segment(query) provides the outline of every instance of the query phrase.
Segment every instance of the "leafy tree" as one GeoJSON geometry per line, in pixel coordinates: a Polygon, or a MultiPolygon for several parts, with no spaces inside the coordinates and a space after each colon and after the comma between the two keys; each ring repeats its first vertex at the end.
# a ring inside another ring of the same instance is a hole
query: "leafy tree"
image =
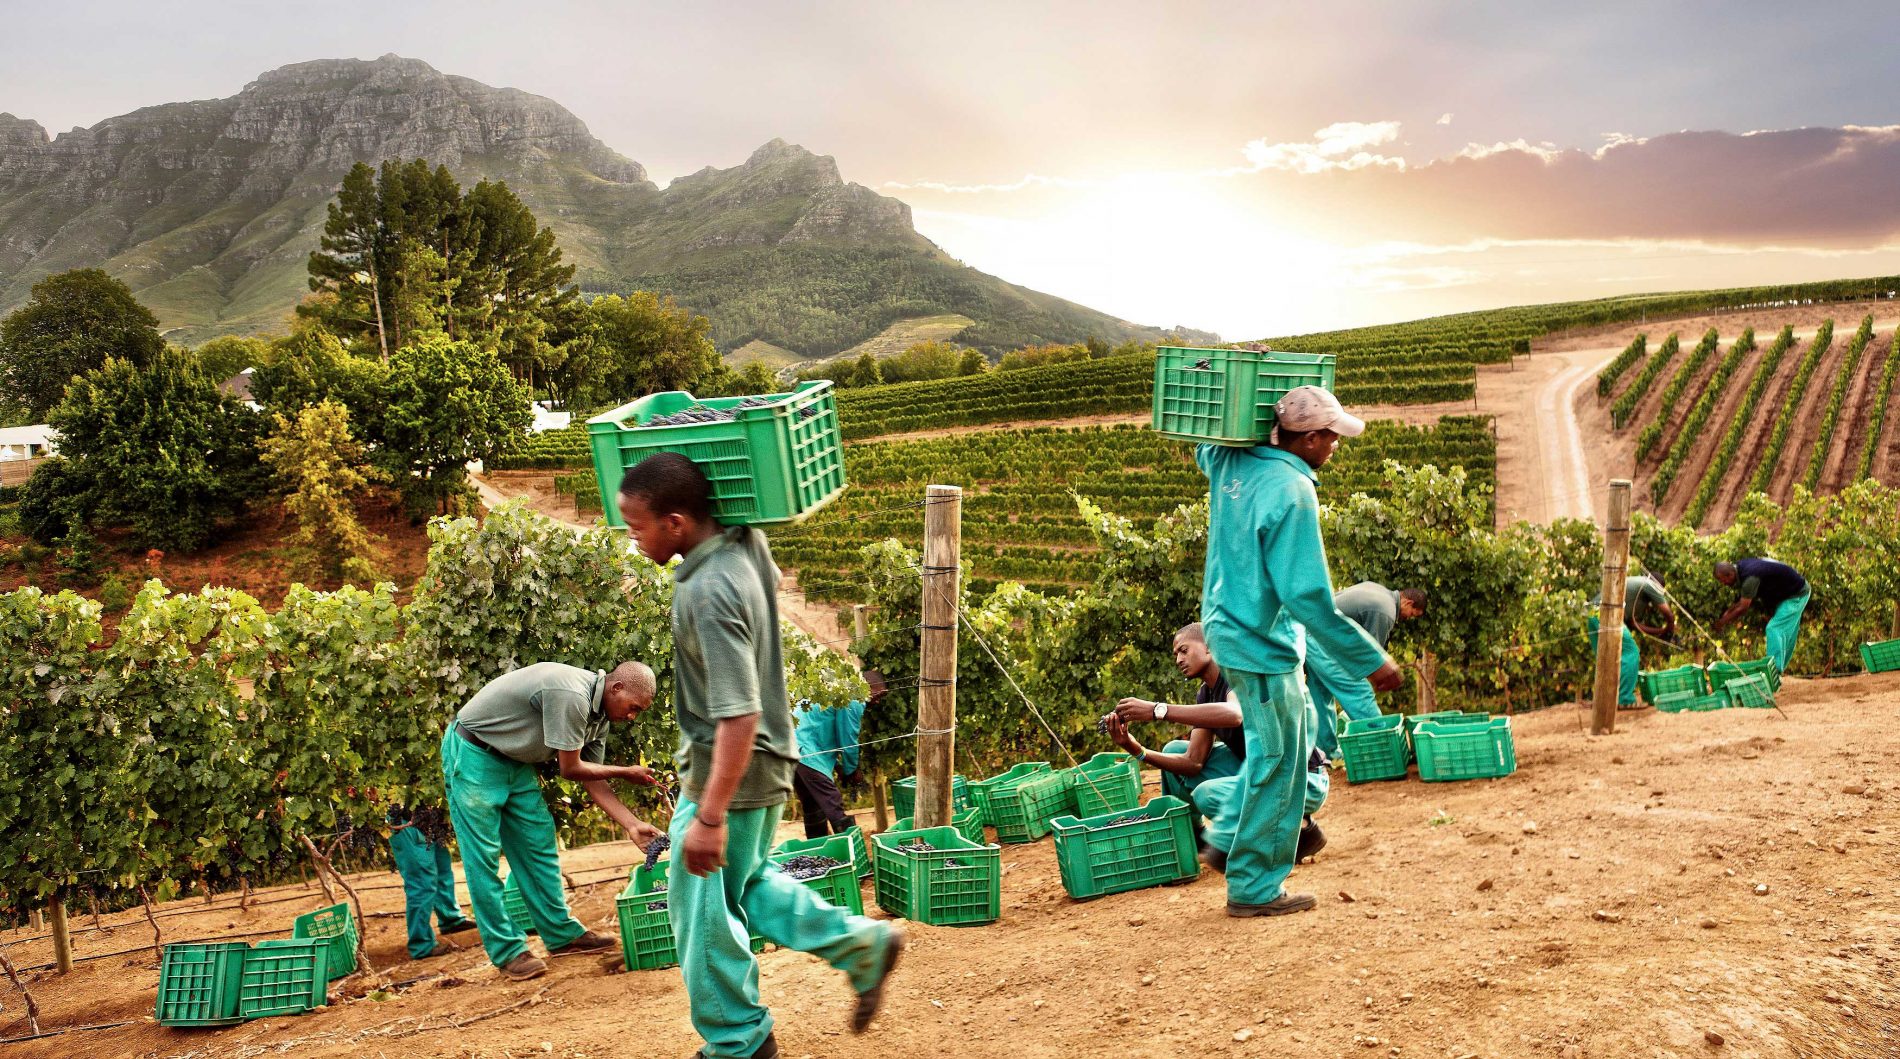
{"type": "Polygon", "coordinates": [[[367,441],[376,441],[390,368],[379,360],[353,355],[334,335],[320,327],[308,326],[274,343],[270,361],[253,375],[252,398],[269,412],[290,415],[304,407],[330,398],[346,406],[355,430],[367,441]]]}
{"type": "Polygon", "coordinates": [[[19,518],[22,529],[38,543],[50,547],[59,545],[69,532],[84,529],[92,514],[92,493],[90,480],[68,459],[55,457],[50,459],[33,474],[22,488],[19,506],[19,518]]]}
{"type": "Polygon", "coordinates": [[[236,514],[263,484],[256,456],[257,416],[235,399],[221,393],[184,350],[165,349],[144,368],[116,358],[74,381],[49,422],[62,434],[61,454],[86,483],[88,515],[96,522],[129,525],[137,545],[192,552],[211,541],[218,519],[236,514]]]}
{"type": "Polygon", "coordinates": [[[327,399],[296,411],[294,418],[273,414],[274,431],[261,443],[261,458],[274,471],[279,490],[286,495],[286,509],[298,523],[293,543],[313,556],[312,568],[319,573],[364,582],[377,580],[375,540],[356,518],[355,499],[370,485],[363,447],[351,434],[348,409],[336,400],[327,399]]]}
{"type": "Polygon", "coordinates": [[[771,370],[762,363],[754,362],[733,373],[728,367],[718,376],[700,384],[705,396],[738,396],[771,394],[781,392],[785,389],[771,370]]]}
{"type": "Polygon", "coordinates": [[[520,377],[532,379],[550,355],[549,331],[555,329],[560,310],[574,299],[572,265],[565,265],[551,229],[543,227],[506,184],[483,181],[465,193],[446,168],[415,159],[407,162],[385,161],[379,171],[359,162],[346,176],[336,201],[330,204],[319,248],[308,258],[309,287],[321,296],[298,307],[299,314],[319,321],[349,342],[386,360],[399,349],[432,332],[493,345],[520,377]]]}
{"type": "Polygon", "coordinates": [[[959,360],[957,370],[957,376],[969,376],[979,374],[988,369],[988,361],[979,350],[972,348],[966,348],[959,360]]]}
{"type": "Polygon", "coordinates": [[[1049,364],[1066,363],[1091,359],[1090,347],[1082,344],[1065,345],[1040,345],[1027,347],[1004,354],[999,364],[999,369],[1007,371],[1040,366],[1049,364]]]}
{"type": "Polygon", "coordinates": [[[68,383],[78,376],[102,367],[110,357],[121,359],[141,368],[165,348],[156,317],[135,299],[129,287],[97,268],[73,270],[47,277],[33,286],[29,302],[0,321],[0,378],[9,396],[23,406],[33,420],[43,419],[60,402],[68,383]]]}
{"type": "Polygon", "coordinates": [[[269,363],[274,355],[274,347],[269,340],[257,337],[221,336],[210,340],[199,346],[193,351],[199,365],[212,381],[221,383],[248,368],[259,368],[269,363]]]}
{"type": "Polygon", "coordinates": [[[591,328],[591,370],[585,388],[597,404],[617,404],[653,392],[684,390],[698,394],[727,371],[709,337],[707,320],[652,292],[634,291],[625,296],[607,295],[591,300],[586,309],[591,328]]]}
{"type": "Polygon", "coordinates": [[[891,383],[949,378],[958,375],[962,354],[959,348],[951,343],[933,340],[912,345],[901,352],[883,360],[881,367],[884,380],[891,383]]]}
{"type": "Polygon", "coordinates": [[[412,513],[447,511],[452,499],[466,493],[466,463],[502,455],[520,444],[532,419],[529,390],[517,383],[492,349],[437,336],[403,348],[391,358],[381,418],[377,459],[402,490],[412,513]]]}

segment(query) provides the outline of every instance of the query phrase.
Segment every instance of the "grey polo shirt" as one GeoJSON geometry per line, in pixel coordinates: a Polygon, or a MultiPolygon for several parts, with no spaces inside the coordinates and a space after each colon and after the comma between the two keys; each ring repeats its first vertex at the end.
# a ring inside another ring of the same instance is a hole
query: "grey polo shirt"
{"type": "Polygon", "coordinates": [[[1398,618],[1400,594],[1375,582],[1366,581],[1358,583],[1336,593],[1334,598],[1336,609],[1361,627],[1382,647],[1386,645],[1398,618]]]}
{"type": "Polygon", "coordinates": [[[688,798],[698,803],[709,775],[718,723],[723,719],[759,715],[752,756],[729,808],[748,809],[782,804],[792,792],[792,777],[799,759],[786,683],[776,594],[779,574],[762,532],[744,526],[728,528],[694,548],[677,566],[671,614],[675,646],[675,708],[682,741],[676,759],[688,798]]]}
{"type": "Polygon", "coordinates": [[[582,759],[596,764],[605,763],[605,740],[608,722],[602,703],[605,673],[553,662],[541,662],[506,673],[481,688],[457,714],[455,723],[504,756],[528,764],[539,764],[554,759],[559,751],[580,751],[582,759]]]}

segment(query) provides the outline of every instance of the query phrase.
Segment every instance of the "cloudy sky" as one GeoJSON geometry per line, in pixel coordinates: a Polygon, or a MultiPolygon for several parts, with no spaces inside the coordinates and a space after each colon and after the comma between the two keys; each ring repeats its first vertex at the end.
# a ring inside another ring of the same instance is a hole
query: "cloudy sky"
{"type": "Polygon", "coordinates": [[[178,0],[165,4],[0,0],[0,108],[60,131],[161,101],[229,96],[261,71],[304,59],[400,53],[450,72],[551,97],[577,113],[599,137],[664,181],[708,165],[732,165],[776,135],[837,158],[846,178],[911,202],[920,231],[975,267],[1145,323],[1198,325],[1239,339],[1466,309],[1626,292],[1900,272],[1900,6],[1890,3],[1479,3],[917,2],[484,3],[479,0],[336,0],[320,6],[178,0]]]}

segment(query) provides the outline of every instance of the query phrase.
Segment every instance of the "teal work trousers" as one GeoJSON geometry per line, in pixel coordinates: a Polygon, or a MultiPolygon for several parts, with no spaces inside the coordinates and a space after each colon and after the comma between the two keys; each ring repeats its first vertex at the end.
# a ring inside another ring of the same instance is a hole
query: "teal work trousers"
{"type": "Polygon", "coordinates": [[[514,923],[505,910],[499,860],[505,856],[533,926],[550,951],[566,945],[586,931],[565,903],[554,822],[543,798],[536,772],[530,765],[505,759],[466,742],[451,725],[440,744],[450,815],[462,856],[472,908],[486,954],[495,966],[503,966],[527,950],[523,925],[514,923]]]}
{"type": "Polygon", "coordinates": [[[1335,703],[1348,719],[1366,719],[1379,716],[1381,712],[1368,680],[1351,676],[1309,639],[1306,656],[1307,690],[1316,710],[1317,727],[1314,742],[1330,762],[1341,756],[1337,737],[1335,703]]]}
{"type": "MultiPolygon", "coordinates": [[[[1618,699],[1619,706],[1630,706],[1636,703],[1640,661],[1640,650],[1633,631],[1624,626],[1620,660],[1618,699]]],[[[1588,621],[1589,644],[1594,655],[1598,642],[1599,618],[1593,614],[1588,621]]]]}
{"type": "Polygon", "coordinates": [[[1779,672],[1785,673],[1791,660],[1800,628],[1802,617],[1811,599],[1811,592],[1805,592],[1800,596],[1784,601],[1770,618],[1766,628],[1766,652],[1779,672]]]}
{"type": "Polygon", "coordinates": [[[1297,671],[1284,674],[1261,674],[1222,668],[1241,706],[1248,750],[1239,777],[1203,783],[1195,793],[1196,805],[1210,816],[1207,843],[1226,852],[1228,901],[1240,904],[1266,904],[1278,898],[1294,865],[1303,815],[1323,801],[1328,780],[1324,770],[1308,770],[1314,742],[1315,712],[1297,671]]]}
{"type": "MultiPolygon", "coordinates": [[[[1216,738],[1198,776],[1187,776],[1165,771],[1161,773],[1162,792],[1193,805],[1193,792],[1205,783],[1215,780],[1240,775],[1241,759],[1223,742],[1216,738]]],[[[1172,740],[1161,749],[1164,754],[1185,754],[1190,746],[1188,740],[1172,740]]]]}
{"type": "Polygon", "coordinates": [[[893,934],[890,926],[827,904],[814,890],[785,876],[768,861],[783,806],[727,811],[728,840],[725,866],[701,878],[686,871],[683,850],[686,832],[698,809],[692,801],[681,800],[669,829],[673,851],[668,872],[668,897],[672,927],[694,1027],[706,1043],[703,1054],[718,1057],[751,1057],[772,1031],[774,1021],[758,995],[759,968],[748,939],[755,932],[773,944],[815,955],[846,974],[858,993],[875,984],[893,934]]]}
{"type": "Polygon", "coordinates": [[[408,952],[412,959],[421,959],[433,951],[437,941],[432,919],[438,920],[445,933],[467,922],[456,899],[452,861],[447,847],[433,842],[414,827],[403,827],[393,832],[389,840],[394,864],[403,881],[408,952]]]}

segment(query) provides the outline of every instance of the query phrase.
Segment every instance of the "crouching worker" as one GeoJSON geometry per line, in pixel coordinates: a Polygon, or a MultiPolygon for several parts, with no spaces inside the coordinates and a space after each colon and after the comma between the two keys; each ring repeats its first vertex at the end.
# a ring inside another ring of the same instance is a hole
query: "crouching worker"
{"type": "Polygon", "coordinates": [[[455,880],[448,844],[448,825],[441,810],[429,806],[412,812],[401,806],[390,811],[388,821],[393,827],[389,840],[393,862],[403,881],[408,955],[415,960],[441,956],[456,950],[448,942],[438,940],[432,921],[439,923],[441,934],[448,935],[474,929],[477,923],[463,915],[455,894],[455,880]]]}
{"type": "Polygon", "coordinates": [[[609,722],[626,722],[651,705],[655,690],[653,671],[639,662],[627,662],[606,673],[545,661],[502,675],[483,687],[461,709],[441,741],[441,754],[451,819],[458,838],[475,918],[487,956],[506,978],[522,981],[545,973],[546,963],[527,950],[523,927],[533,925],[552,956],[606,952],[618,946],[615,938],[586,929],[570,912],[564,897],[554,821],[544,801],[535,766],[554,759],[563,778],[580,782],[594,801],[642,848],[661,835],[658,829],[634,816],[615,795],[609,780],[655,785],[647,767],[605,765],[605,739],[609,722]],[[514,924],[505,910],[498,863],[503,856],[525,904],[531,924],[514,924]]]}
{"type": "Polygon", "coordinates": [[[793,782],[808,839],[846,832],[853,826],[835,776],[848,785],[858,782],[859,740],[862,719],[867,707],[881,703],[887,687],[880,672],[870,669],[862,673],[870,690],[866,700],[852,700],[844,706],[825,708],[803,699],[793,711],[800,762],[795,771],[793,782]]]}
{"type": "Polygon", "coordinates": [[[685,456],[665,452],[645,458],[622,477],[618,505],[627,527],[645,556],[662,565],[679,556],[671,611],[675,653],[675,706],[682,742],[676,759],[683,787],[672,822],[668,894],[674,935],[694,1026],[705,1042],[700,1057],[777,1057],[773,1017],[760,1001],[758,965],[748,942],[752,931],[781,946],[816,955],[847,975],[857,996],[848,1025],[861,1034],[879,1011],[886,981],[904,946],[897,928],[833,907],[809,888],[768,867],[767,859],[799,759],[787,691],[776,593],[780,575],[762,533],[747,526],[725,527],[714,521],[711,485],[702,470],[685,456]]]}
{"type": "MultiPolygon", "coordinates": [[[[1143,764],[1161,770],[1163,793],[1195,805],[1194,792],[1206,782],[1238,775],[1246,750],[1239,707],[1230,697],[1228,685],[1209,652],[1200,622],[1185,625],[1173,638],[1173,655],[1176,667],[1185,676],[1198,682],[1195,704],[1174,704],[1131,697],[1122,698],[1108,720],[1109,732],[1116,744],[1143,764]],[[1187,738],[1168,741],[1159,752],[1146,749],[1128,729],[1132,724],[1154,722],[1185,724],[1190,730],[1187,738]]],[[[1193,816],[1196,837],[1202,831],[1199,812],[1193,816]]]]}

